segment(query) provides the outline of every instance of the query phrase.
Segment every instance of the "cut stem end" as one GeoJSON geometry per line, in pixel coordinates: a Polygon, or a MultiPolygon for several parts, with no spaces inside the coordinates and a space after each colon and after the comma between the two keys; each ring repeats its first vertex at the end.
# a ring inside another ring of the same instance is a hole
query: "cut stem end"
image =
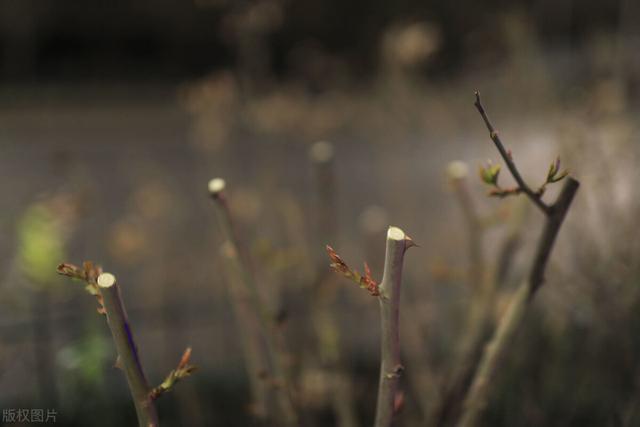
{"type": "Polygon", "coordinates": [[[219,195],[225,189],[226,185],[226,183],[224,179],[220,178],[214,178],[209,181],[208,186],[209,193],[214,197],[219,195]]]}
{"type": "Polygon", "coordinates": [[[102,288],[109,288],[116,284],[116,278],[113,274],[109,273],[103,273],[98,276],[97,281],[98,286],[102,288]]]}
{"type": "Polygon", "coordinates": [[[387,237],[387,239],[392,240],[400,241],[405,240],[406,236],[404,232],[404,231],[397,227],[393,226],[392,226],[388,228],[387,237]]]}

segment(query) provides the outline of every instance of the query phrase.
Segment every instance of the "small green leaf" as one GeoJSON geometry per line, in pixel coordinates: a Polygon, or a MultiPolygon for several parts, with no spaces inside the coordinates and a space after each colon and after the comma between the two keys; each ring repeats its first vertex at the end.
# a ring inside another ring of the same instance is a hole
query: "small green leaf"
{"type": "Polygon", "coordinates": [[[51,273],[58,264],[58,260],[64,257],[65,250],[63,229],[60,222],[51,208],[44,204],[35,204],[28,208],[18,224],[18,260],[25,275],[36,284],[40,286],[51,283],[51,273]]]}
{"type": "Polygon", "coordinates": [[[558,156],[555,161],[550,165],[547,176],[547,182],[552,182],[553,179],[559,170],[560,166],[560,159],[558,156]]]}
{"type": "Polygon", "coordinates": [[[497,183],[501,167],[499,164],[493,165],[490,162],[486,167],[480,166],[480,176],[482,180],[486,183],[490,185],[497,185],[497,183]]]}
{"type": "Polygon", "coordinates": [[[567,176],[569,172],[567,171],[569,170],[564,170],[564,171],[559,174],[561,175],[558,175],[552,178],[549,182],[551,183],[555,183],[561,180],[567,176]]]}

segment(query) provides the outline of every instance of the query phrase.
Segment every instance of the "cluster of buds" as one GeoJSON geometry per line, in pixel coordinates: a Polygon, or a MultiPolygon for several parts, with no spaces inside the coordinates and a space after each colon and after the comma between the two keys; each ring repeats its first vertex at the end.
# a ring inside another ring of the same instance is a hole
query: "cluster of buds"
{"type": "Polygon", "coordinates": [[[488,195],[502,198],[511,195],[518,195],[521,191],[520,187],[505,188],[501,187],[498,183],[498,178],[502,167],[498,164],[494,164],[489,160],[485,166],[480,166],[479,173],[481,180],[487,184],[493,187],[489,192],[488,195]]]}
{"type": "Polygon", "coordinates": [[[189,363],[191,354],[191,349],[190,347],[185,350],[177,367],[169,373],[165,379],[161,384],[150,391],[150,397],[153,401],[163,394],[170,391],[178,381],[191,375],[196,370],[195,366],[189,363]]]}
{"type": "MultiPolygon", "coordinates": [[[[516,187],[504,188],[499,185],[498,180],[501,168],[499,164],[494,164],[489,160],[486,165],[479,168],[479,174],[482,181],[487,184],[493,187],[488,194],[492,196],[503,198],[508,196],[521,194],[520,193],[524,190],[516,185],[516,187]]],[[[568,175],[568,171],[566,170],[560,172],[560,159],[559,157],[550,165],[545,182],[539,187],[535,193],[539,198],[544,194],[547,185],[558,182],[568,175]]],[[[510,153],[507,154],[511,157],[510,153]]]]}
{"type": "Polygon", "coordinates": [[[330,266],[334,271],[355,282],[362,288],[366,289],[373,296],[378,296],[380,295],[378,283],[372,278],[370,269],[367,263],[364,263],[364,275],[361,274],[356,270],[351,269],[334,250],[331,246],[327,245],[326,249],[331,262],[330,266]]]}
{"type": "Polygon", "coordinates": [[[84,261],[81,267],[68,263],[63,263],[57,266],[57,270],[58,274],[82,281],[86,283],[85,290],[90,294],[96,297],[98,304],[97,312],[104,315],[106,312],[103,303],[103,299],[100,293],[97,279],[102,273],[102,269],[99,265],[95,264],[91,261],[84,261]]]}

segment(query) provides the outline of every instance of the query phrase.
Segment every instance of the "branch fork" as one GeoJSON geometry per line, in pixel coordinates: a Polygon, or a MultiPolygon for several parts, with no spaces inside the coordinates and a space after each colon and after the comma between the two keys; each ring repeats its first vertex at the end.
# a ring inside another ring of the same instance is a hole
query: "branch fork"
{"type": "MultiPolygon", "coordinates": [[[[525,193],[543,212],[546,218],[530,270],[530,274],[513,295],[507,310],[500,320],[491,340],[486,346],[474,377],[464,400],[463,413],[457,427],[473,427],[478,425],[490,398],[491,386],[495,383],[494,378],[497,374],[499,366],[509,349],[515,336],[523,324],[527,312],[537,291],[544,284],[544,275],[556,238],[580,184],[565,171],[561,172],[559,158],[550,166],[545,183],[535,192],[524,182],[512,158],[505,149],[487,116],[480,100],[480,96],[477,91],[475,105],[481,115],[490,134],[492,140],[505,161],[518,186],[519,191],[525,193]],[[559,195],[553,204],[547,205],[540,199],[546,185],[560,180],[567,178],[559,195]]],[[[493,181],[497,183],[497,172],[493,181]]]]}
{"type": "Polygon", "coordinates": [[[87,292],[96,297],[99,305],[98,312],[105,315],[113,338],[117,353],[116,367],[121,369],[125,374],[136,410],[138,421],[140,427],[155,427],[159,425],[157,413],[153,402],[162,394],[172,389],[178,381],[188,376],[196,369],[189,363],[191,352],[190,347],[185,351],[176,369],[170,372],[164,382],[151,390],[145,376],[121,294],[120,288],[116,281],[116,277],[110,273],[103,272],[101,267],[89,261],[85,261],[82,268],[66,263],[60,264],[57,269],[57,273],[85,282],[87,292]]]}
{"type": "Polygon", "coordinates": [[[542,198],[548,184],[556,183],[569,175],[567,170],[560,172],[560,160],[558,157],[550,166],[546,180],[535,192],[523,179],[513,160],[513,156],[510,150],[506,150],[497,132],[490,121],[481,101],[479,91],[476,91],[474,105],[480,114],[489,132],[490,137],[500,154],[517,184],[515,188],[509,188],[505,189],[499,186],[497,182],[500,169],[499,165],[492,165],[489,163],[488,167],[480,167],[480,173],[481,177],[484,182],[494,187],[488,195],[500,197],[500,198],[524,193],[531,199],[533,203],[547,215],[549,215],[551,207],[544,202],[542,198]]]}

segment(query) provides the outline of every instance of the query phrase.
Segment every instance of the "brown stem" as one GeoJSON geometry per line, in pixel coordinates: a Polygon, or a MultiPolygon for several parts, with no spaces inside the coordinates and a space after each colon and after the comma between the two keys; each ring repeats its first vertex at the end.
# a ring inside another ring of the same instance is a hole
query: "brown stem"
{"type": "Polygon", "coordinates": [[[544,282],[544,273],[558,233],[575,195],[579,187],[579,182],[569,176],[555,203],[549,207],[544,228],[541,235],[528,279],[519,287],[511,301],[507,311],[500,320],[496,332],[486,347],[464,403],[464,411],[458,427],[472,427],[477,425],[488,403],[494,379],[501,362],[511,345],[514,337],[521,326],[527,310],[533,300],[534,295],[544,282]]]}
{"type": "Polygon", "coordinates": [[[109,273],[103,273],[96,279],[101,293],[109,327],[115,344],[120,364],[125,373],[131,394],[135,405],[138,421],[140,427],[155,427],[159,426],[156,410],[150,395],[150,388],[145,377],[141,363],[139,359],[137,349],[129,323],[127,315],[121,296],[120,289],[116,282],[116,277],[109,273]]]}
{"type": "MultiPolygon", "coordinates": [[[[269,385],[266,378],[270,371],[258,315],[252,308],[251,296],[240,280],[237,279],[238,274],[231,274],[231,271],[227,271],[229,282],[229,295],[238,325],[243,347],[246,368],[251,388],[251,414],[259,420],[263,420],[269,417],[269,385]]],[[[227,262],[233,262],[234,249],[227,244],[222,247],[222,255],[227,262]]]]}
{"type": "Polygon", "coordinates": [[[491,390],[498,367],[511,345],[514,337],[522,324],[527,310],[531,304],[536,292],[544,282],[544,274],[558,233],[579,187],[579,182],[571,177],[567,178],[561,192],[553,205],[547,206],[540,198],[540,194],[533,192],[520,175],[509,153],[505,150],[503,145],[488,118],[480,100],[479,92],[475,92],[476,100],[475,105],[482,117],[490,133],[491,138],[505,161],[520,189],[542,210],[546,217],[545,225],[541,234],[528,278],[520,285],[512,299],[506,312],[499,321],[498,326],[492,338],[485,348],[477,370],[464,401],[463,413],[458,427],[472,427],[477,425],[489,401],[491,390]]]}
{"type": "Polygon", "coordinates": [[[571,177],[568,177],[558,198],[554,204],[550,208],[542,235],[538,245],[534,261],[529,280],[530,286],[529,294],[531,298],[544,281],[544,273],[554,244],[558,233],[575,195],[579,187],[579,182],[571,177]]]}
{"type": "Polygon", "coordinates": [[[400,229],[396,227],[390,227],[387,234],[387,242],[383,278],[379,288],[380,292],[379,299],[381,319],[381,361],[379,385],[375,423],[375,427],[391,427],[395,412],[395,402],[399,379],[404,369],[400,361],[399,312],[402,268],[405,251],[410,247],[414,245],[411,239],[400,229]]]}
{"type": "Polygon", "coordinates": [[[523,203],[519,200],[513,207],[508,228],[507,234],[501,244],[498,252],[496,268],[494,274],[494,283],[497,285],[505,283],[511,269],[515,257],[521,244],[522,234],[522,229],[526,219],[528,206],[523,203]]]}
{"type": "Polygon", "coordinates": [[[497,266],[483,286],[483,294],[478,298],[474,298],[467,322],[466,333],[462,339],[459,354],[453,365],[453,372],[446,384],[440,400],[434,412],[432,425],[440,426],[447,425],[458,417],[466,394],[482,356],[483,349],[493,330],[495,322],[493,314],[495,301],[498,288],[504,284],[519,244],[521,231],[525,216],[522,208],[518,207],[515,212],[511,215],[509,229],[500,247],[497,266]]]}
{"type": "Polygon", "coordinates": [[[235,270],[239,273],[244,289],[248,292],[253,311],[259,316],[262,323],[264,340],[271,360],[277,400],[282,418],[282,423],[287,426],[297,426],[299,422],[293,402],[291,385],[284,367],[284,356],[280,350],[278,343],[277,328],[275,316],[271,314],[263,302],[258,290],[247,249],[242,245],[234,225],[227,201],[224,192],[226,185],[224,179],[216,178],[209,181],[209,192],[215,203],[218,219],[226,240],[232,248],[232,256],[229,260],[235,270]]]}

